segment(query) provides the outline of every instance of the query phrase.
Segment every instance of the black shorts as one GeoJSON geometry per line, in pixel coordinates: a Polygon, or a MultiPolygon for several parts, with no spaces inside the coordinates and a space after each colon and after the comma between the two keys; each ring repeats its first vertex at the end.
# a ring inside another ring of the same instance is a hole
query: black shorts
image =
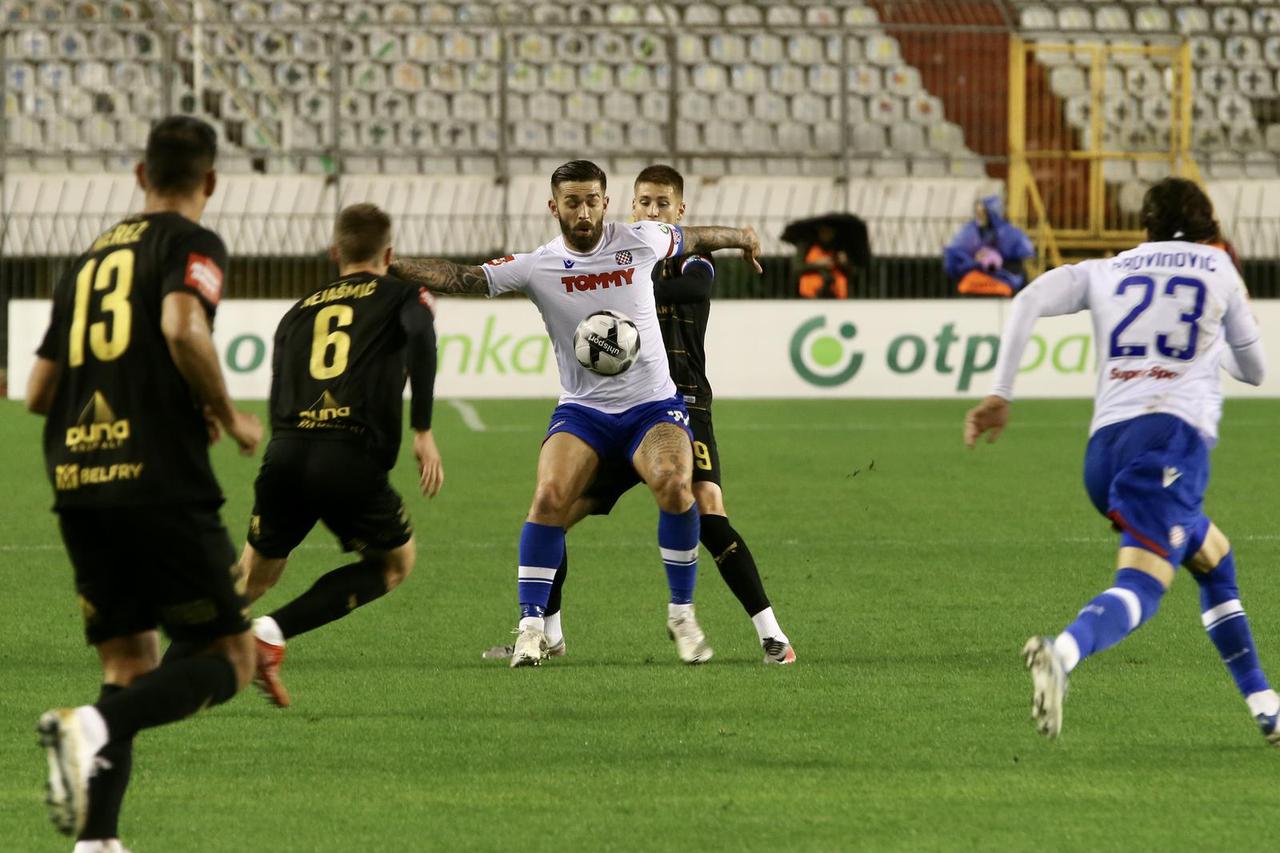
{"type": "MultiPolygon", "coordinates": [[[[692,477],[693,483],[710,482],[720,486],[721,480],[720,464],[710,409],[688,409],[690,429],[692,433],[694,463],[692,477]]],[[[584,493],[584,497],[592,503],[591,515],[608,515],[621,497],[634,486],[642,482],[634,468],[630,463],[614,462],[602,468],[584,493]]]]}
{"type": "Polygon", "coordinates": [[[180,504],[172,505],[65,509],[59,512],[60,531],[72,562],[88,643],[93,644],[162,627],[174,641],[204,643],[248,630],[248,604],[244,596],[247,579],[238,563],[236,551],[221,520],[216,504],[180,504]]]}
{"type": "Polygon", "coordinates": [[[345,439],[275,438],[269,444],[255,484],[255,501],[247,540],[262,556],[272,559],[284,558],[300,544],[319,520],[336,535],[345,551],[388,551],[408,543],[413,531],[402,499],[390,485],[386,471],[361,443],[345,439]]]}

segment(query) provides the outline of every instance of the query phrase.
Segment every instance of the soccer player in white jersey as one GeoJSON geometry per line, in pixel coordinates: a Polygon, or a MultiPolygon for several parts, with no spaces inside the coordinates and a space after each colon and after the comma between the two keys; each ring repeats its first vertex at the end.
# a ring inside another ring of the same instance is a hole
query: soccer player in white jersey
{"type": "Polygon", "coordinates": [[[572,507],[603,464],[628,459],[655,496],[659,509],[658,541],[670,588],[667,625],[682,661],[693,664],[709,661],[713,652],[696,620],[692,600],[697,568],[699,520],[691,485],[693,459],[687,409],[672,380],[658,323],[651,272],[659,259],[725,248],[740,248],[758,271],[759,240],[751,228],[685,227],[646,221],[625,225],[603,222],[608,206],[606,175],[592,162],[578,159],[561,165],[552,175],[549,211],[559,222],[562,235],[533,252],[498,258],[479,268],[438,260],[400,259],[393,274],[441,293],[525,293],[540,311],[557,358],[562,391],[540,452],[534,497],[520,538],[518,584],[521,617],[511,667],[538,665],[547,653],[544,616],[553,579],[564,555],[566,522],[572,507]],[[603,308],[621,312],[635,322],[641,343],[638,359],[625,373],[605,377],[582,368],[574,353],[573,335],[581,319],[603,308]]]}
{"type": "Polygon", "coordinates": [[[1214,445],[1222,409],[1219,369],[1248,384],[1259,385],[1264,377],[1264,356],[1258,327],[1249,307],[1245,285],[1227,253],[1213,244],[1221,240],[1210,201],[1195,183],[1170,177],[1149,188],[1141,214],[1149,241],[1115,257],[1060,267],[1041,276],[1019,294],[1004,328],[992,393],[966,415],[965,440],[970,448],[984,432],[994,442],[1007,422],[1014,381],[1036,318],[1091,310],[1100,364],[1094,413],[1084,467],[1085,487],[1094,506],[1110,520],[1121,535],[1114,584],[1089,602],[1058,637],[1032,637],[1022,651],[1033,682],[1032,717],[1042,735],[1058,736],[1068,675],[1083,659],[1113,646],[1154,615],[1180,563],[1199,584],[1203,624],[1267,741],[1280,746],[1280,699],[1265,677],[1239,597],[1233,551],[1227,537],[1203,512],[1203,495],[1209,479],[1209,449],[1214,445]]]}

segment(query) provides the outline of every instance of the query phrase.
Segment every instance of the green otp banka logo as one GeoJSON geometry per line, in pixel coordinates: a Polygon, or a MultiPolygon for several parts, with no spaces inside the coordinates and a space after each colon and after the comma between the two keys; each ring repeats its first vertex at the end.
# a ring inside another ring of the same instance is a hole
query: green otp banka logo
{"type": "Polygon", "coordinates": [[[790,345],[790,359],[797,374],[807,382],[820,387],[835,387],[850,381],[858,372],[863,362],[863,353],[851,350],[850,342],[857,334],[856,326],[850,322],[841,323],[833,332],[823,331],[828,322],[826,316],[816,316],[802,323],[793,334],[790,345]]]}

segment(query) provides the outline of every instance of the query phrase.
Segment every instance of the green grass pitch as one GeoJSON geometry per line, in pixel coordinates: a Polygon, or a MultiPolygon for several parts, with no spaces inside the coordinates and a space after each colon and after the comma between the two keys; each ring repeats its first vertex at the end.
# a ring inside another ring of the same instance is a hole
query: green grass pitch
{"type": "MultiPolygon", "coordinates": [[[[665,584],[655,545],[656,515],[646,494],[634,492],[609,519],[592,519],[571,534],[565,620],[569,657],[517,672],[479,657],[515,623],[514,559],[548,402],[476,402],[487,432],[470,431],[453,408],[440,404],[437,427],[448,479],[435,502],[409,497],[421,551],[415,575],[393,595],[293,644],[285,673],[296,704],[287,711],[272,710],[253,690],[199,718],[139,736],[123,838],[137,853],[264,850],[1095,850],[1252,848],[1275,835],[1276,752],[1265,747],[1200,626],[1195,584],[1182,576],[1151,625],[1075,673],[1060,742],[1044,742],[1028,723],[1029,685],[1017,652],[1029,634],[1058,631],[1112,577],[1115,539],[1085,500],[1079,474],[1089,410],[1087,402],[1019,402],[1002,442],[967,453],[960,444],[963,402],[720,402],[717,418],[730,516],[751,545],[800,661],[792,668],[764,667],[750,624],[705,557],[698,590],[699,613],[717,656],[703,668],[681,667],[664,633],[665,584]]],[[[0,564],[5,598],[0,626],[0,848],[16,851],[69,850],[46,821],[42,804],[43,761],[31,731],[39,711],[96,695],[98,664],[81,642],[80,623],[40,461],[38,419],[9,402],[0,406],[0,564]]],[[[1237,546],[1243,591],[1264,662],[1280,673],[1280,537],[1275,526],[1277,401],[1228,402],[1208,508],[1237,546]]],[[[244,535],[256,460],[240,459],[225,442],[214,450],[234,539],[244,535]]],[[[264,605],[279,604],[343,560],[328,534],[315,532],[264,605]]],[[[407,495],[415,478],[407,453],[393,475],[407,495]]]]}

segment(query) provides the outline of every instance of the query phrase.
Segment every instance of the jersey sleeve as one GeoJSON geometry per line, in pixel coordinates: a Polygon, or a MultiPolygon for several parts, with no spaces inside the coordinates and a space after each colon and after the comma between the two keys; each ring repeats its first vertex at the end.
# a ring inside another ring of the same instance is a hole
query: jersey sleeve
{"type": "Polygon", "coordinates": [[[417,431],[431,430],[434,398],[434,383],[437,370],[437,340],[434,326],[433,297],[425,288],[413,289],[401,308],[400,322],[406,336],[406,364],[411,393],[410,414],[410,426],[417,431]]]}
{"type": "Polygon", "coordinates": [[[1242,281],[1238,281],[1229,296],[1223,319],[1223,325],[1225,340],[1233,349],[1241,349],[1249,346],[1261,338],[1259,326],[1249,304],[1247,291],[1242,281]]]}
{"type": "Polygon", "coordinates": [[[506,293],[526,290],[536,261],[537,252],[520,254],[508,255],[490,260],[481,267],[488,281],[490,298],[506,293]]]}
{"type": "Polygon", "coordinates": [[[650,221],[641,221],[630,225],[632,232],[654,251],[659,260],[675,257],[683,253],[684,238],[683,231],[679,226],[650,221]]]}
{"type": "Polygon", "coordinates": [[[161,289],[161,298],[176,292],[186,293],[196,296],[204,306],[211,319],[222,296],[225,269],[228,258],[227,251],[220,237],[212,231],[204,228],[176,240],[164,270],[161,289]]]}
{"type": "Polygon", "coordinates": [[[990,394],[1007,400],[1012,399],[1014,382],[1036,321],[1040,317],[1075,313],[1088,307],[1089,273],[1086,264],[1062,266],[1041,275],[1016,296],[1002,332],[993,385],[990,394]]]}
{"type": "Polygon", "coordinates": [[[674,304],[691,304],[710,300],[714,276],[714,266],[707,255],[691,255],[684,258],[659,262],[655,269],[654,282],[655,297],[660,302],[674,304]]]}

